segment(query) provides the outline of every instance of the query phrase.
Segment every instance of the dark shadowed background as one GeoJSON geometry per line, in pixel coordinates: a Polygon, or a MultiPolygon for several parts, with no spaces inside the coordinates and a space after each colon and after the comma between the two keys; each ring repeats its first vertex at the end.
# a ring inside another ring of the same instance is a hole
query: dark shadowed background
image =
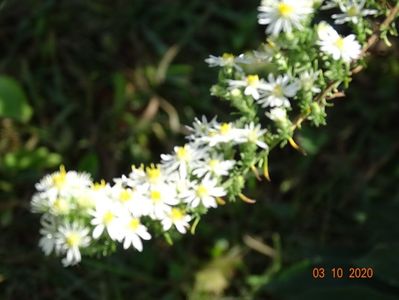
{"type": "Polygon", "coordinates": [[[195,236],[188,234],[171,246],[159,238],[146,243],[144,253],[120,250],[106,259],[87,258],[77,267],[63,269],[58,258],[45,257],[38,247],[39,217],[30,213],[29,202],[36,182],[44,175],[55,170],[62,162],[68,168],[90,172],[96,180],[113,178],[129,171],[131,163],[157,162],[160,153],[169,152],[173,146],[183,142],[184,126],[200,115],[219,115],[219,120],[228,118],[229,106],[209,96],[209,89],[217,79],[217,70],[208,68],[203,60],[210,54],[239,53],[256,47],[266,37],[256,18],[257,0],[238,1],[164,0],[105,1],[7,0],[0,4],[0,299],[297,299],[399,299],[399,90],[399,53],[397,40],[390,49],[382,45],[374,49],[368,70],[356,76],[345,98],[337,100],[328,112],[328,126],[320,128],[305,126],[295,138],[309,155],[303,156],[291,148],[275,149],[270,158],[271,183],[250,181],[246,194],[259,200],[253,206],[239,201],[209,212],[200,222],[195,236]],[[374,269],[373,279],[347,279],[349,267],[369,267],[374,269]],[[326,278],[315,280],[312,276],[313,267],[325,267],[326,278]],[[332,267],[341,267],[346,273],[343,279],[331,279],[332,267]]]}

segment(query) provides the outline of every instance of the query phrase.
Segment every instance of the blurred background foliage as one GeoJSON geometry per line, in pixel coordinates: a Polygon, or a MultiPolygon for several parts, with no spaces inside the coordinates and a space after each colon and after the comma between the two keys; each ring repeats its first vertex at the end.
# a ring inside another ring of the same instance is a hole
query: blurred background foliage
{"type": "Polygon", "coordinates": [[[45,257],[37,247],[39,218],[29,212],[29,203],[36,181],[62,163],[68,168],[90,172],[96,180],[112,178],[128,171],[132,163],[157,162],[160,153],[170,151],[174,145],[183,142],[184,124],[190,124],[195,116],[206,115],[229,119],[227,105],[210,97],[209,88],[217,79],[217,72],[203,63],[208,54],[237,53],[256,47],[264,38],[263,30],[256,23],[257,0],[225,0],[211,1],[191,0],[79,1],[33,0],[15,1],[7,0],[0,3],[0,299],[319,299],[399,299],[399,165],[398,114],[399,51],[397,40],[390,49],[381,45],[376,48],[368,70],[356,76],[346,97],[329,110],[328,126],[317,129],[305,126],[296,138],[309,155],[304,156],[289,148],[274,150],[270,159],[272,183],[249,181],[247,194],[258,199],[256,206],[238,202],[210,212],[199,225],[195,236],[187,235],[170,247],[164,240],[154,240],[146,244],[145,252],[121,251],[105,259],[85,258],[79,267],[64,269],[57,258],[45,257]],[[374,279],[332,279],[329,271],[326,279],[313,280],[311,269],[315,267],[342,267],[346,271],[352,266],[374,268],[374,279]]]}

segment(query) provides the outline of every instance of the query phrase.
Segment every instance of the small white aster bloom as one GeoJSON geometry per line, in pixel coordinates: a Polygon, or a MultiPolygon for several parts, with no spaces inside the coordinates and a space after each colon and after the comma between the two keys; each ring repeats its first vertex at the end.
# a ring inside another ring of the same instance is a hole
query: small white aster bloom
{"type": "Polygon", "coordinates": [[[40,192],[57,192],[60,194],[66,194],[73,195],[73,192],[80,189],[90,187],[92,183],[89,174],[85,173],[79,173],[75,171],[66,171],[64,166],[60,166],[60,170],[50,175],[45,176],[40,182],[35,185],[36,189],[40,192]]]}
{"type": "Polygon", "coordinates": [[[269,74],[268,78],[268,82],[266,84],[265,92],[263,93],[261,98],[256,101],[263,107],[284,107],[288,108],[291,106],[288,98],[294,97],[297,93],[300,87],[298,80],[293,80],[287,75],[281,76],[281,75],[275,78],[273,74],[269,74]]]}
{"type": "Polygon", "coordinates": [[[183,210],[179,208],[174,207],[167,213],[161,221],[162,226],[164,231],[170,230],[169,229],[174,225],[179,232],[183,234],[187,233],[187,228],[189,228],[189,222],[191,221],[191,217],[189,215],[185,214],[183,210]]]}
{"type": "Polygon", "coordinates": [[[174,147],[174,154],[170,155],[171,154],[162,154],[161,157],[162,161],[162,165],[166,172],[166,173],[170,173],[176,170],[178,170],[181,176],[185,177],[188,173],[189,166],[196,161],[204,157],[205,153],[202,149],[195,147],[189,144],[187,144],[181,147],[174,147]]]}
{"type": "Polygon", "coordinates": [[[313,11],[311,1],[303,0],[263,0],[258,8],[259,13],[258,16],[258,23],[262,25],[267,25],[266,32],[276,37],[281,32],[291,33],[293,29],[302,29],[303,27],[302,23],[313,11]]]}
{"type": "Polygon", "coordinates": [[[204,141],[209,144],[210,147],[213,147],[221,143],[232,143],[237,144],[245,142],[245,139],[242,138],[242,135],[240,129],[236,128],[232,123],[223,123],[219,124],[218,122],[210,131],[208,135],[201,138],[202,141],[204,141]]]}
{"type": "Polygon", "coordinates": [[[141,252],[143,248],[142,240],[150,240],[151,236],[148,232],[147,228],[142,224],[141,225],[140,219],[127,214],[121,219],[122,227],[122,232],[123,248],[128,249],[131,245],[136,249],[141,252]]]}
{"type": "Polygon", "coordinates": [[[121,210],[127,210],[133,215],[137,217],[148,215],[150,214],[152,208],[151,203],[145,196],[144,198],[145,189],[142,185],[135,188],[124,187],[120,185],[116,184],[112,188],[112,197],[115,202],[121,204],[121,210]]]}
{"type": "Polygon", "coordinates": [[[375,15],[377,12],[377,10],[369,9],[364,8],[366,1],[364,0],[350,0],[346,2],[341,1],[337,2],[342,13],[338,14],[333,14],[332,17],[335,21],[336,24],[342,24],[347,22],[351,22],[356,25],[362,17],[370,15],[375,15]]]}
{"type": "Polygon", "coordinates": [[[209,176],[205,176],[201,181],[197,182],[193,182],[191,189],[187,193],[184,197],[186,202],[192,207],[197,207],[201,203],[207,208],[212,207],[216,208],[217,206],[216,198],[225,196],[226,192],[223,187],[218,186],[217,180],[209,176]]]}
{"type": "Polygon", "coordinates": [[[186,137],[191,143],[195,143],[202,144],[203,142],[201,138],[210,134],[211,129],[215,127],[215,126],[218,122],[216,121],[216,117],[210,121],[209,122],[205,116],[202,116],[201,120],[197,118],[195,118],[194,123],[193,121],[192,127],[188,126],[185,127],[192,133],[186,137]]]}
{"type": "Polygon", "coordinates": [[[319,39],[318,44],[320,45],[320,49],[325,53],[332,56],[333,60],[338,60],[342,59],[344,62],[348,63],[359,58],[361,51],[361,46],[353,34],[344,37],[338,34],[331,26],[324,22],[323,22],[318,25],[318,31],[319,39]]]}
{"type": "Polygon", "coordinates": [[[217,56],[211,55],[204,61],[211,67],[233,67],[238,70],[241,71],[242,69],[240,65],[239,67],[239,64],[243,64],[247,63],[247,62],[244,55],[242,54],[238,56],[237,57],[230,53],[225,53],[221,56],[217,56]]]}
{"type": "Polygon", "coordinates": [[[197,166],[193,171],[193,175],[197,176],[198,177],[203,177],[208,174],[216,176],[226,176],[230,173],[229,172],[234,166],[236,162],[235,160],[225,160],[223,156],[224,155],[214,155],[209,158],[203,161],[199,164],[197,166]]]}
{"type": "Polygon", "coordinates": [[[268,149],[268,147],[266,143],[261,139],[265,134],[267,131],[266,129],[262,129],[260,124],[255,125],[255,124],[256,123],[252,122],[250,124],[246,124],[243,130],[242,129],[242,133],[244,137],[247,141],[248,142],[256,144],[257,146],[263,149],[268,149]]]}
{"type": "Polygon", "coordinates": [[[259,99],[260,95],[260,91],[264,89],[265,85],[264,79],[260,79],[258,75],[248,75],[247,77],[241,80],[229,80],[228,83],[231,90],[233,90],[237,88],[245,88],[243,93],[247,96],[252,96],[255,100],[259,99]]]}
{"type": "Polygon", "coordinates": [[[166,181],[166,184],[174,188],[176,192],[176,196],[179,200],[180,203],[181,195],[184,194],[189,189],[190,185],[190,181],[187,176],[181,176],[180,172],[175,171],[168,175],[168,177],[166,181]]]}
{"type": "Polygon", "coordinates": [[[68,266],[78,264],[81,260],[81,256],[80,249],[89,246],[90,242],[89,229],[77,223],[67,223],[67,222],[59,227],[56,239],[57,239],[57,243],[61,253],[66,253],[66,257],[62,259],[63,266],[68,266]]]}
{"type": "Polygon", "coordinates": [[[90,224],[94,225],[94,229],[92,235],[94,239],[98,239],[103,233],[105,229],[112,240],[121,240],[120,229],[120,216],[122,212],[122,206],[110,199],[103,201],[98,201],[94,210],[89,213],[93,217],[90,224]]]}
{"type": "Polygon", "coordinates": [[[57,232],[57,228],[53,217],[49,215],[45,214],[41,219],[41,223],[42,227],[40,230],[41,237],[39,241],[39,246],[47,257],[49,255],[54,251],[57,253],[59,252],[59,248],[57,242],[56,243],[57,232]]]}
{"type": "Polygon", "coordinates": [[[312,70],[306,70],[300,74],[299,80],[301,85],[302,89],[306,91],[311,91],[311,92],[316,94],[321,92],[321,90],[315,83],[320,75],[320,71],[315,72],[312,70]]]}
{"type": "Polygon", "coordinates": [[[152,185],[144,196],[151,202],[151,211],[150,216],[154,219],[161,219],[164,217],[165,213],[169,211],[171,206],[179,204],[180,200],[177,197],[177,193],[175,188],[165,183],[162,184],[152,185]]]}

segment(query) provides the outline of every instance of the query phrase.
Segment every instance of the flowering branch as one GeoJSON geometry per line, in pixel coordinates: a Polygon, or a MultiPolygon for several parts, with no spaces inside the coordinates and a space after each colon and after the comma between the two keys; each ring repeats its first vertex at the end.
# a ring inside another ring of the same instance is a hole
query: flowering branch
{"type": "Polygon", "coordinates": [[[343,83],[346,89],[352,76],[363,68],[362,59],[380,35],[385,42],[388,33],[395,34],[395,29],[392,25],[398,13],[399,4],[390,9],[373,0],[263,0],[259,7],[258,23],[266,26],[268,41],[257,50],[237,56],[227,53],[221,56],[211,56],[205,61],[212,67],[219,67],[219,81],[211,89],[212,94],[230,103],[240,116],[235,122],[218,122],[215,118],[209,121],[205,118],[195,120],[189,131],[186,144],[174,148],[172,154],[161,154],[161,163],[147,166],[133,166],[130,173],[114,179],[114,183],[93,182],[89,174],[68,171],[61,165],[60,170],[44,177],[35,187],[37,191],[31,200],[32,212],[41,214],[41,237],[39,245],[46,255],[54,254],[63,257],[62,263],[67,266],[79,263],[84,255],[107,255],[116,250],[117,245],[142,251],[144,242],[155,236],[163,236],[171,245],[175,236],[189,232],[194,233],[200,219],[208,210],[238,199],[251,204],[256,202],[243,193],[246,180],[251,172],[260,181],[259,169],[263,169],[263,174],[269,181],[268,159],[270,151],[278,145],[283,146],[288,143],[297,150],[302,151],[292,138],[295,132],[306,119],[316,126],[325,124],[327,100],[345,96],[343,91],[335,91],[343,83]],[[340,14],[332,14],[329,20],[337,24],[346,24],[354,33],[344,37],[325,21],[313,26],[312,19],[321,9],[338,9],[340,14]],[[378,32],[371,32],[372,24],[366,16],[381,16],[385,14],[386,18],[382,23],[378,32]],[[296,114],[297,118],[290,118],[290,114],[296,114]]]}

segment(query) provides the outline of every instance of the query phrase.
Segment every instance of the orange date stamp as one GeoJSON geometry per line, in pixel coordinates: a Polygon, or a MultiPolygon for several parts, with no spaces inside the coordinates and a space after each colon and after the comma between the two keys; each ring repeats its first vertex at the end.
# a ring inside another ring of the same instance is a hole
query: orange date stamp
{"type": "Polygon", "coordinates": [[[322,279],[326,278],[339,279],[369,279],[373,278],[374,274],[373,268],[369,267],[351,267],[347,268],[339,267],[328,268],[322,267],[314,267],[312,270],[312,277],[315,279],[322,279]]]}

